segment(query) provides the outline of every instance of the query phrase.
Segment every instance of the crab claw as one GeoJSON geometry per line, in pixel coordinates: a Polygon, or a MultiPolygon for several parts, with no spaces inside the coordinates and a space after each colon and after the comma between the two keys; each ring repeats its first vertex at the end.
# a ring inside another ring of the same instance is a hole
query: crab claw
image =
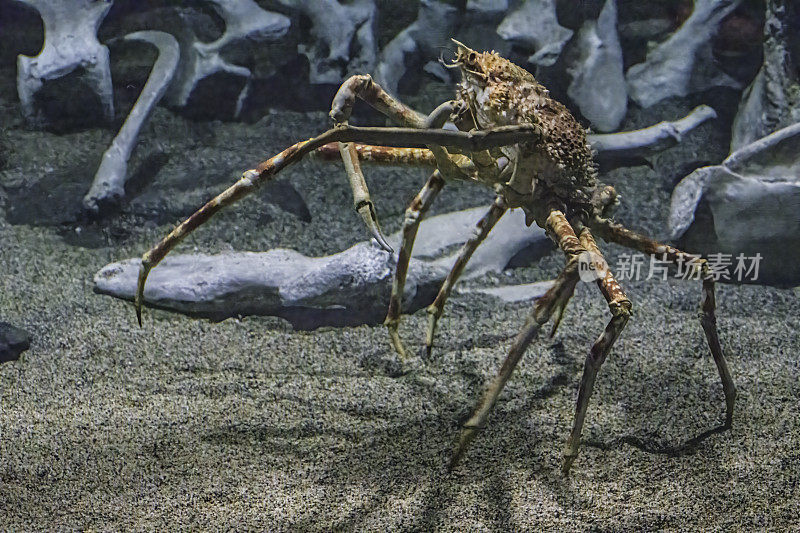
{"type": "Polygon", "coordinates": [[[384,251],[391,253],[394,253],[393,248],[389,245],[381,231],[373,205],[371,201],[364,201],[357,209],[357,210],[368,229],[372,235],[384,251]]]}
{"type": "Polygon", "coordinates": [[[152,267],[149,261],[145,258],[143,258],[140,268],[138,278],[137,288],[135,296],[134,303],[138,324],[142,328],[142,313],[143,295],[146,281],[149,273],[152,267]]]}
{"type": "Polygon", "coordinates": [[[349,143],[339,142],[338,146],[353,193],[355,209],[359,214],[372,235],[380,245],[382,249],[393,254],[393,249],[389,245],[382,233],[378,221],[374,206],[371,200],[366,182],[360,166],[358,153],[354,143],[349,143]]]}

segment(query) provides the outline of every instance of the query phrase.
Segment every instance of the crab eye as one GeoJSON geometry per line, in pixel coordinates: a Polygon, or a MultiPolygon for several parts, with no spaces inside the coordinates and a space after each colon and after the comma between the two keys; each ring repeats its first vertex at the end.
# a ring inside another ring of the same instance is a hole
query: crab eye
{"type": "Polygon", "coordinates": [[[475,64],[477,61],[477,53],[473,51],[468,55],[467,62],[470,64],[475,64]]]}

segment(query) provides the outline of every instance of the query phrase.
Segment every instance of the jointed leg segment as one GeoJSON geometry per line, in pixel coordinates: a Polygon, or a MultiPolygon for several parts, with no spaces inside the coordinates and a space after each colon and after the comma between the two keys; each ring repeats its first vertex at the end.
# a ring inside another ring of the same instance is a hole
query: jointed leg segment
{"type": "Polygon", "coordinates": [[[425,128],[426,117],[393,97],[388,93],[368,75],[353,75],[342,84],[334,97],[329,115],[334,122],[338,124],[348,120],[352,111],[356,98],[360,98],[374,108],[397,123],[407,127],[416,128],[425,128]]]}
{"type": "Polygon", "coordinates": [[[402,305],[402,298],[412,250],[419,225],[432,202],[444,186],[444,181],[437,170],[430,177],[423,188],[419,192],[406,210],[402,234],[402,242],[398,257],[388,312],[384,323],[387,327],[393,347],[402,359],[406,359],[407,355],[398,333],[398,329],[402,305]]]}
{"type": "MultiPolygon", "coordinates": [[[[603,277],[597,280],[597,284],[608,304],[612,317],[604,331],[592,346],[586,359],[579,389],[575,416],[571,433],[565,448],[562,470],[566,475],[578,453],[582,429],[597,373],[605,360],[609,352],[631,315],[631,303],[611,273],[607,270],[603,277]]],[[[583,247],[598,258],[602,257],[597,245],[588,228],[584,227],[580,234],[580,241],[583,247]]]]}
{"type": "MultiPolygon", "coordinates": [[[[432,152],[426,148],[396,148],[353,143],[361,163],[384,165],[427,167],[436,167],[436,161],[432,152]]],[[[318,148],[312,155],[317,159],[323,161],[340,161],[340,153],[337,144],[330,144],[318,148]]]]}
{"type": "Polygon", "coordinates": [[[471,417],[464,425],[454,454],[450,463],[451,468],[455,467],[478,432],[484,425],[506,383],[528,346],[537,336],[540,329],[551,317],[559,302],[568,299],[578,281],[578,257],[584,250],[573,230],[563,213],[554,209],[547,219],[547,228],[555,241],[568,256],[568,262],[553,285],[542,297],[537,300],[522,329],[515,339],[497,375],[481,397],[471,417]]]}
{"type": "Polygon", "coordinates": [[[736,389],[723,353],[716,325],[715,306],[715,280],[709,269],[707,261],[697,256],[683,252],[671,246],[659,243],[647,237],[632,231],[608,220],[597,218],[590,224],[597,235],[610,242],[614,242],[641,252],[668,260],[682,268],[691,268],[702,280],[703,296],[701,304],[701,323],[721,380],[726,403],[725,427],[731,427],[736,395],[736,389]]]}
{"type": "Polygon", "coordinates": [[[434,301],[427,309],[429,320],[426,338],[426,351],[430,356],[437,323],[442,314],[445,303],[451,292],[453,287],[469,261],[474,252],[507,210],[509,210],[503,198],[498,196],[486,215],[478,222],[473,234],[463,246],[452,268],[440,289],[434,301]]]}
{"type": "MultiPolygon", "coordinates": [[[[420,114],[393,97],[384,90],[367,75],[354,75],[341,86],[333,100],[330,116],[336,124],[345,124],[349,118],[356,98],[360,98],[377,110],[401,125],[413,128],[428,129],[440,129],[451,115],[461,109],[456,101],[450,101],[443,103],[427,116],[420,114]]],[[[450,154],[447,149],[448,143],[432,142],[426,145],[438,169],[445,179],[466,179],[474,177],[476,170],[470,159],[462,154],[450,154]]],[[[536,134],[542,133],[537,129],[536,134]]]]}
{"type": "Polygon", "coordinates": [[[377,217],[377,213],[371,200],[365,179],[360,167],[358,154],[353,143],[345,143],[339,142],[338,146],[351,187],[353,194],[355,210],[358,212],[369,231],[383,249],[391,254],[393,251],[383,235],[377,217]]]}
{"type": "MultiPolygon", "coordinates": [[[[476,434],[484,425],[503,388],[527,347],[537,335],[540,328],[556,313],[561,313],[573,292],[578,280],[578,258],[585,250],[602,258],[600,252],[588,228],[582,227],[578,238],[564,215],[559,211],[552,211],[547,220],[547,230],[567,256],[567,264],[551,289],[537,301],[522,330],[516,338],[497,376],[483,395],[471,418],[465,423],[456,451],[451,461],[451,467],[457,463],[476,434]]],[[[607,272],[597,283],[609,306],[612,317],[605,330],[592,347],[586,361],[579,391],[573,427],[565,449],[563,471],[567,474],[578,452],[582,429],[597,373],[618,336],[626,324],[631,313],[631,303],[611,274],[607,272]]]]}
{"type": "MultiPolygon", "coordinates": [[[[476,434],[484,425],[503,388],[528,345],[536,336],[541,326],[549,320],[553,314],[562,311],[572,293],[578,277],[577,270],[578,257],[584,250],[602,257],[589,227],[581,227],[579,239],[566,219],[559,211],[553,211],[547,221],[547,230],[567,255],[567,265],[549,291],[535,303],[534,308],[524,327],[515,340],[497,376],[483,395],[471,418],[466,422],[450,466],[457,463],[476,434]]],[[[714,279],[705,260],[659,243],[607,220],[599,218],[591,221],[591,228],[607,241],[615,242],[649,254],[661,256],[678,265],[696,268],[703,281],[703,293],[701,323],[721,378],[726,401],[726,428],[731,426],[736,391],[723,355],[716,327],[714,290],[714,279]]],[[[610,272],[606,271],[597,283],[608,304],[612,316],[604,331],[593,345],[586,359],[580,385],[573,427],[566,445],[562,470],[567,474],[578,452],[584,421],[598,371],[631,316],[631,302],[610,272]]]]}

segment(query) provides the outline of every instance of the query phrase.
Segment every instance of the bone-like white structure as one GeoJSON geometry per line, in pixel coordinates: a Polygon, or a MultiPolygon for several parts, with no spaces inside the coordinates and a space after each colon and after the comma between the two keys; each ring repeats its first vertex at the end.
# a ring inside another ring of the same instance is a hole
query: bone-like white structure
{"type": "Polygon", "coordinates": [[[691,111],[687,116],[675,121],[664,121],[644,129],[610,134],[589,134],[589,142],[593,149],[597,151],[600,156],[608,158],[627,158],[644,157],[669,148],[680,142],[685,135],[708,120],[718,117],[716,113],[710,106],[700,105],[691,111]]]}
{"type": "Polygon", "coordinates": [[[734,151],[778,129],[800,121],[800,74],[799,70],[800,52],[794,58],[790,42],[800,31],[800,21],[793,17],[787,0],[768,0],[766,21],[764,27],[764,59],[763,64],[755,79],[745,91],[733,124],[731,150],[734,151]]]}
{"type": "Polygon", "coordinates": [[[576,36],[574,44],[577,56],[572,64],[567,69],[572,79],[567,91],[568,95],[578,106],[583,116],[589,120],[595,130],[606,132],[617,130],[627,113],[627,89],[623,69],[623,56],[617,29],[617,9],[616,0],[607,0],[597,20],[586,22],[576,36]]]}
{"type": "MultiPolygon", "coordinates": [[[[259,43],[273,42],[285,36],[290,26],[290,20],[284,15],[264,10],[253,0],[202,0],[212,6],[225,23],[225,31],[217,40],[208,43],[196,41],[191,43],[182,50],[183,57],[180,70],[169,92],[168,99],[171,104],[179,107],[186,105],[198,82],[218,72],[224,72],[250,80],[252,73],[248,68],[230,63],[224,57],[225,50],[244,41],[259,43]]],[[[241,110],[242,100],[246,94],[246,84],[237,102],[236,113],[241,110]]]]}
{"type": "Polygon", "coordinates": [[[127,177],[127,162],[136,144],[141,129],[164,94],[175,73],[180,57],[180,48],[176,39],[168,33],[156,31],[140,31],[125,36],[125,41],[141,41],[149,43],[157,47],[158,55],[147,82],[123,125],[104,154],[90,189],[83,200],[83,206],[87,211],[95,213],[99,211],[101,205],[115,205],[124,195],[124,187],[127,177]]]}
{"type": "Polygon", "coordinates": [[[451,44],[450,36],[454,34],[461,17],[459,10],[451,5],[437,0],[421,0],[418,12],[417,19],[389,42],[380,53],[379,61],[374,74],[374,78],[384,89],[393,94],[397,94],[398,84],[407,71],[406,65],[410,57],[436,58],[442,48],[451,44]]]}
{"type": "Polygon", "coordinates": [[[557,18],[555,0],[525,0],[520,7],[506,16],[497,29],[497,33],[504,39],[518,45],[536,50],[534,54],[528,58],[529,62],[541,66],[551,66],[556,62],[566,43],[573,35],[572,31],[559,25],[557,18]]]}
{"type": "Polygon", "coordinates": [[[377,45],[375,41],[375,20],[377,11],[373,0],[355,0],[344,3],[334,0],[279,0],[285,7],[297,10],[308,16],[312,24],[313,45],[301,45],[298,50],[308,57],[310,66],[309,78],[312,84],[340,84],[349,74],[371,72],[375,66],[377,55],[377,45]]]}
{"type": "Polygon", "coordinates": [[[36,96],[46,81],[60,78],[78,69],[83,69],[83,78],[100,101],[104,118],[109,122],[114,116],[113,91],[108,49],[97,40],[96,32],[114,2],[112,0],[16,0],[37,9],[43,21],[45,37],[43,47],[39,54],[33,57],[22,55],[18,56],[17,89],[24,117],[31,125],[42,126],[46,120],[37,108],[36,96]]]}
{"type": "Polygon", "coordinates": [[[646,61],[632,66],[627,72],[627,81],[631,98],[643,107],[649,107],[667,98],[675,96],[684,96],[718,86],[741,87],[738,82],[717,68],[712,55],[711,40],[715,35],[722,20],[739,6],[743,0],[696,0],[692,14],[677,31],[647,54],[646,61]]]}
{"type": "MultiPolygon", "coordinates": [[[[148,305],[194,315],[220,319],[241,315],[268,315],[285,317],[297,328],[310,329],[324,325],[348,325],[380,322],[386,314],[396,258],[371,242],[361,242],[344,251],[326,257],[307,257],[293,250],[277,249],[259,253],[244,252],[213,255],[197,254],[169,256],[150,274],[144,296],[148,305]]],[[[421,223],[409,268],[404,296],[404,310],[412,312],[430,303],[455,260],[454,247],[465,242],[473,234],[475,225],[487,209],[482,207],[427,218],[421,223]]],[[[468,279],[503,270],[512,258],[528,247],[546,251],[548,239],[539,227],[525,227],[523,211],[513,210],[505,215],[474,254],[461,279],[468,279]]],[[[140,263],[138,258],[107,265],[96,274],[94,279],[96,292],[130,300],[134,297],[140,263]]],[[[398,250],[401,237],[399,231],[386,239],[398,250]]],[[[537,254],[525,254],[532,261],[537,254]]]]}
{"type": "Polygon", "coordinates": [[[682,180],[673,191],[670,210],[669,225],[672,239],[683,239],[690,251],[706,254],[715,253],[732,254],[726,258],[736,264],[738,253],[750,258],[761,255],[758,280],[745,279],[762,283],[784,285],[800,285],[800,124],[794,124],[733,152],[721,165],[700,168],[682,180]]]}
{"type": "Polygon", "coordinates": [[[475,293],[488,295],[499,299],[507,303],[530,302],[544,295],[554,284],[554,280],[548,280],[524,284],[489,287],[471,287],[456,290],[459,293],[475,293]]]}

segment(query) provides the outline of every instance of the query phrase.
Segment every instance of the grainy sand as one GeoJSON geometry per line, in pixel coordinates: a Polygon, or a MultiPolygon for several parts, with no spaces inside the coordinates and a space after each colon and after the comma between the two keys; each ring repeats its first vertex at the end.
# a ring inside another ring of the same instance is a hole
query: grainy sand
{"type": "MultiPolygon", "coordinates": [[[[636,312],[600,373],[584,433],[582,451],[568,479],[558,470],[586,352],[607,321],[607,308],[594,286],[581,284],[556,337],[533,344],[504,393],[490,422],[454,473],[444,470],[456,435],[484,383],[494,375],[530,305],[505,305],[487,297],[456,295],[449,303],[432,361],[418,373],[397,379],[386,375],[393,358],[382,326],[294,332],[280,318],[251,318],[214,323],[148,310],[139,330],[130,304],[93,294],[91,276],[107,262],[141,254],[177,221],[256,162],[324,126],[324,114],[276,113],[253,125],[189,123],[159,108],[130,166],[141,173],[131,204],[99,225],[77,225],[71,212],[90,183],[95,165],[113,133],[99,130],[60,136],[9,129],[8,141],[15,151],[1,177],[0,318],[30,331],[33,345],[17,362],[0,365],[0,530],[152,530],[180,524],[192,529],[283,530],[787,530],[800,528],[800,338],[800,299],[793,291],[753,286],[721,286],[718,291],[719,330],[739,392],[733,430],[708,433],[724,420],[723,393],[697,318],[700,287],[687,282],[625,282],[636,312]]],[[[283,183],[219,216],[182,245],[181,251],[292,247],[310,255],[334,252],[364,237],[339,169],[305,163],[286,173],[283,183]],[[304,223],[302,197],[313,219],[304,223]]],[[[618,219],[663,238],[670,180],[679,175],[686,161],[721,158],[725,150],[702,148],[720,140],[706,127],[682,147],[655,159],[655,169],[619,170],[605,177],[624,194],[618,219]]],[[[404,206],[425,178],[422,172],[372,168],[368,177],[386,231],[398,230],[404,206]]],[[[555,252],[538,264],[482,283],[518,283],[552,278],[562,261],[555,252]]],[[[473,187],[448,186],[433,212],[488,203],[488,193],[473,187]]],[[[406,318],[401,331],[409,345],[421,345],[426,319],[424,311],[406,318]]],[[[606,245],[612,265],[621,249],[606,245]]]]}

